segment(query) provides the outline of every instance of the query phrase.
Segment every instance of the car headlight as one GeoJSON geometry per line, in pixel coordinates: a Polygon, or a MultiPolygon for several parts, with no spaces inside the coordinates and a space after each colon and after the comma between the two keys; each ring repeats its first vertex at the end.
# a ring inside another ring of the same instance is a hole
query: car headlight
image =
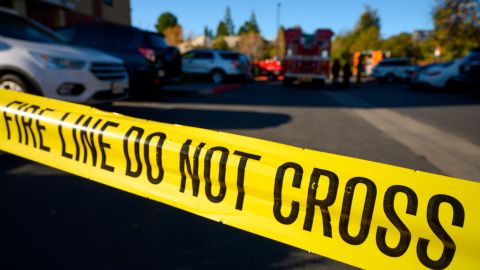
{"type": "Polygon", "coordinates": [[[35,52],[31,52],[31,55],[36,59],[47,67],[49,68],[62,69],[81,69],[86,65],[85,61],[73,59],[69,59],[65,58],[52,56],[42,53],[35,52]]]}

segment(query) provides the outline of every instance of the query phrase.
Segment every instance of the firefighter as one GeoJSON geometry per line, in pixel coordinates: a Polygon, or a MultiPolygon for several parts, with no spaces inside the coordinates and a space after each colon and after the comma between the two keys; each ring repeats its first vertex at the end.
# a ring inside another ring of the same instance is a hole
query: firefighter
{"type": "Polygon", "coordinates": [[[352,74],[351,67],[349,61],[346,61],[342,68],[343,75],[342,88],[346,89],[350,87],[350,79],[352,74]]]}
{"type": "Polygon", "coordinates": [[[362,55],[360,55],[358,62],[357,68],[356,81],[357,85],[361,84],[362,80],[362,75],[364,71],[364,56],[362,55]]]}
{"type": "Polygon", "coordinates": [[[338,59],[335,59],[332,66],[332,67],[333,85],[336,86],[338,82],[340,70],[341,68],[340,63],[338,59]]]}

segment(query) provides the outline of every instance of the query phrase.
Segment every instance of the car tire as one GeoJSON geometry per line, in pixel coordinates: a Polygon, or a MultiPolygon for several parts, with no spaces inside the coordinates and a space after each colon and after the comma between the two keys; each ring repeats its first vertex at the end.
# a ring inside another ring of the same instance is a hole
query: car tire
{"type": "Polygon", "coordinates": [[[444,90],[449,91],[454,91],[457,86],[456,82],[452,79],[449,79],[446,83],[444,87],[443,88],[444,90]]]}
{"type": "Polygon", "coordinates": [[[10,90],[27,93],[28,92],[27,83],[15,74],[6,74],[0,77],[0,88],[10,90]]]}
{"type": "Polygon", "coordinates": [[[386,83],[391,83],[395,82],[396,78],[397,77],[393,74],[390,73],[386,75],[384,79],[386,83]]]}
{"type": "Polygon", "coordinates": [[[287,87],[293,86],[294,79],[293,78],[285,77],[284,78],[282,84],[287,87]]]}
{"type": "Polygon", "coordinates": [[[225,80],[225,73],[224,71],[219,69],[215,69],[210,73],[210,77],[211,81],[215,84],[220,84],[224,82],[225,80]]]}
{"type": "Polygon", "coordinates": [[[325,81],[321,79],[314,79],[312,82],[313,86],[317,89],[323,89],[325,86],[325,81]]]}

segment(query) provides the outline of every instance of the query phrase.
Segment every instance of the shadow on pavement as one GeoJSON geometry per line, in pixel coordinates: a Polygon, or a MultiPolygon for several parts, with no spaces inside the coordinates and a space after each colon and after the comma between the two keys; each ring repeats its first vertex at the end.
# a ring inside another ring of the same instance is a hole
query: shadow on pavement
{"type": "Polygon", "coordinates": [[[122,106],[113,106],[110,110],[134,117],[169,123],[180,123],[184,125],[200,127],[210,129],[258,129],[270,127],[274,127],[290,122],[291,118],[288,114],[236,111],[214,110],[198,110],[177,108],[168,110],[122,106]]]}
{"type": "Polygon", "coordinates": [[[266,269],[289,269],[295,267],[303,268],[314,264],[317,269],[326,269],[333,265],[339,269],[353,269],[348,266],[230,227],[182,211],[166,205],[120,191],[103,185],[45,167],[14,156],[5,154],[0,156],[2,187],[0,194],[0,210],[2,215],[0,225],[0,269],[7,269],[266,269]],[[301,254],[296,258],[291,254],[301,254]]]}
{"type": "MultiPolygon", "coordinates": [[[[336,90],[329,87],[323,89],[313,88],[307,86],[295,87],[283,87],[280,82],[270,82],[268,83],[253,83],[242,89],[222,95],[211,96],[207,98],[203,97],[173,97],[162,96],[161,101],[167,103],[191,103],[214,104],[228,104],[262,106],[281,106],[304,107],[343,107],[345,106],[335,101],[330,98],[326,97],[325,92],[334,93],[346,93],[363,99],[369,103],[368,108],[382,107],[383,108],[440,106],[459,105],[475,105],[480,104],[480,92],[471,90],[469,91],[461,90],[455,91],[433,90],[416,90],[405,84],[388,84],[368,83],[357,87],[353,86],[345,90],[336,90]],[[247,93],[251,93],[248,100],[244,98],[247,93]]],[[[364,104],[352,104],[348,107],[366,108],[364,104]]]]}

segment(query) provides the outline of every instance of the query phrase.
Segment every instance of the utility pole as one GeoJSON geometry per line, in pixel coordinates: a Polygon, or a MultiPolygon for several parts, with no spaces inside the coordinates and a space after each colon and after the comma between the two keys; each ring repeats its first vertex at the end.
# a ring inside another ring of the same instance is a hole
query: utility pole
{"type": "Polygon", "coordinates": [[[278,34],[280,27],[280,15],[281,3],[279,2],[277,2],[277,8],[276,25],[276,37],[275,44],[277,57],[279,57],[280,43],[279,45],[278,34]]]}

